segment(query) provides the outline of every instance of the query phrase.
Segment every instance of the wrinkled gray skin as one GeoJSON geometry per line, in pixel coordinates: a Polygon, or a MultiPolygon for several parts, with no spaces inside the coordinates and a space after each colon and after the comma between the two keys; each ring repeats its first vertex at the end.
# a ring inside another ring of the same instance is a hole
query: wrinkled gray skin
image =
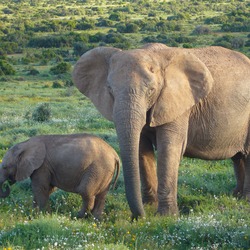
{"type": "Polygon", "coordinates": [[[114,186],[116,182],[120,171],[119,157],[114,149],[98,137],[86,134],[76,134],[74,135],[46,135],[33,137],[25,142],[19,143],[8,150],[3,159],[0,169],[0,197],[4,198],[8,196],[11,190],[8,187],[5,192],[2,189],[4,181],[8,181],[12,184],[17,181],[21,181],[29,177],[31,178],[32,188],[34,199],[34,207],[38,206],[41,210],[45,209],[50,195],[54,188],[57,187],[65,191],[80,194],[83,200],[83,205],[81,210],[78,214],[79,218],[85,217],[87,213],[91,212],[95,218],[99,219],[103,211],[106,195],[108,191],[113,177],[116,171],[114,186]]]}
{"type": "Polygon", "coordinates": [[[143,203],[158,202],[158,213],[162,215],[171,214],[178,214],[177,199],[177,184],[179,163],[183,155],[209,160],[216,160],[230,158],[234,161],[237,184],[234,194],[241,193],[250,201],[250,60],[243,54],[220,47],[213,47],[192,49],[174,48],[168,47],[162,44],[147,44],[143,48],[124,51],[114,48],[101,47],[91,50],[83,55],[75,65],[73,73],[73,80],[78,89],[92,101],[96,107],[107,119],[114,121],[118,137],[124,172],[124,176],[127,199],[134,218],[144,215],[143,203]],[[157,149],[157,171],[154,149],[157,149]]]}

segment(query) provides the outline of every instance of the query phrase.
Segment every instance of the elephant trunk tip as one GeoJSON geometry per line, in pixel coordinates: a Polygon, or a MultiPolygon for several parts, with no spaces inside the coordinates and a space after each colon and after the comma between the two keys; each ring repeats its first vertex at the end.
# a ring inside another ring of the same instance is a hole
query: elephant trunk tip
{"type": "Polygon", "coordinates": [[[0,198],[5,198],[9,196],[10,192],[10,188],[8,184],[3,187],[3,185],[0,186],[0,198]]]}

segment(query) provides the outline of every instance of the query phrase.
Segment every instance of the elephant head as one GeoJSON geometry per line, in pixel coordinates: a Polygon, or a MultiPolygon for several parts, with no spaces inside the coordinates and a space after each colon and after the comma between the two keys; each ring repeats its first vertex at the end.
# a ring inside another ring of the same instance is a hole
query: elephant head
{"type": "Polygon", "coordinates": [[[123,166],[126,195],[133,217],[144,216],[144,212],[140,188],[139,159],[139,144],[141,131],[146,124],[152,127],[159,126],[166,123],[169,123],[184,113],[208,94],[211,88],[212,82],[212,78],[206,66],[196,57],[190,53],[184,52],[178,49],[170,48],[162,44],[149,44],[140,49],[124,51],[113,48],[101,47],[93,49],[82,55],[74,67],[73,76],[73,80],[78,89],[91,100],[103,116],[115,123],[120,149],[123,166]]]}
{"type": "Polygon", "coordinates": [[[9,149],[5,155],[3,159],[2,163],[0,167],[0,198],[5,198],[9,195],[10,191],[8,185],[5,191],[3,191],[3,184],[8,180],[10,184],[14,184],[17,181],[21,181],[31,176],[32,173],[42,165],[45,157],[46,150],[44,144],[38,141],[33,140],[30,140],[17,144],[9,149]]]}

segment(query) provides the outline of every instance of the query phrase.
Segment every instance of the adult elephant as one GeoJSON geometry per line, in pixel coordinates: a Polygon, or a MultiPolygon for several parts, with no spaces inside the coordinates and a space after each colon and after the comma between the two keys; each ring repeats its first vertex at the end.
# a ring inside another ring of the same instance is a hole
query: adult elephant
{"type": "Polygon", "coordinates": [[[174,48],[168,47],[162,44],[148,44],[141,48],[124,51],[115,48],[101,47],[90,50],[79,59],[74,68],[73,75],[73,80],[78,89],[91,100],[104,117],[114,122],[118,137],[124,173],[126,195],[133,217],[144,216],[143,202],[151,202],[158,201],[158,214],[178,214],[177,199],[177,183],[179,163],[183,155],[210,160],[232,158],[236,169],[237,183],[236,192],[242,192],[250,201],[250,60],[243,54],[220,47],[213,47],[192,49],[174,48]],[[154,149],[157,149],[157,171],[155,159],[154,149]],[[142,196],[141,194],[140,178],[142,183],[142,196]]]}

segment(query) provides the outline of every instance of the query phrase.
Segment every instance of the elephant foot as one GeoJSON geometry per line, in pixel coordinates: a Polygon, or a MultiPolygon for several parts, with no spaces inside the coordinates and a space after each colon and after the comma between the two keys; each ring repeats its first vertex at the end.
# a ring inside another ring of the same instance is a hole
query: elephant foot
{"type": "Polygon", "coordinates": [[[93,211],[95,210],[91,211],[91,213],[94,219],[98,221],[101,221],[102,216],[103,212],[104,211],[99,212],[101,211],[93,211]]]}
{"type": "Polygon", "coordinates": [[[250,193],[248,192],[246,193],[245,191],[242,196],[242,197],[250,203],[250,193]]]}
{"type": "Polygon", "coordinates": [[[238,198],[242,198],[243,196],[243,189],[241,188],[236,187],[233,191],[233,196],[238,198]]]}
{"type": "Polygon", "coordinates": [[[76,214],[78,215],[76,216],[78,219],[87,218],[88,214],[85,212],[80,211],[76,214]]]}
{"type": "Polygon", "coordinates": [[[163,206],[159,204],[158,208],[157,213],[158,214],[161,216],[178,216],[179,214],[179,210],[177,205],[173,205],[169,206],[168,205],[163,206]]]}

